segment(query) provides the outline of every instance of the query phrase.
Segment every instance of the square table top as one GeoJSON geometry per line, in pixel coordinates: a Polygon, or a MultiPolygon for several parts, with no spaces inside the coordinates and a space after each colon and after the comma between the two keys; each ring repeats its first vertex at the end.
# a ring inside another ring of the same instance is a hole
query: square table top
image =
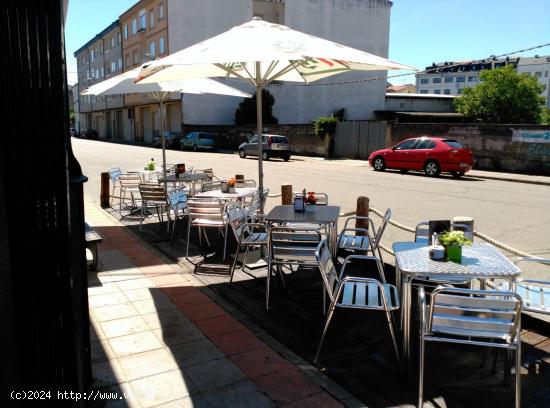
{"type": "Polygon", "coordinates": [[[165,177],[159,177],[159,182],[190,182],[202,180],[212,176],[206,173],[184,173],[179,176],[180,177],[175,177],[174,173],[165,177]]]}
{"type": "Polygon", "coordinates": [[[235,193],[224,193],[219,189],[208,191],[202,192],[195,194],[195,197],[220,198],[223,199],[240,199],[252,196],[256,193],[258,189],[254,187],[236,187],[235,193]]]}
{"type": "Polygon", "coordinates": [[[337,223],[340,211],[340,206],[318,205],[307,205],[304,212],[296,212],[293,205],[278,205],[273,208],[265,218],[266,222],[296,222],[301,223],[324,224],[337,223]]]}
{"type": "Polygon", "coordinates": [[[429,248],[426,243],[406,242],[395,242],[393,246],[396,262],[402,272],[426,277],[435,275],[458,276],[485,278],[497,277],[506,278],[513,278],[518,276],[522,271],[515,265],[500,251],[494,246],[488,243],[482,242],[481,243],[475,242],[470,246],[463,246],[462,251],[462,259],[461,263],[457,263],[449,261],[433,260],[429,259],[429,248]]]}

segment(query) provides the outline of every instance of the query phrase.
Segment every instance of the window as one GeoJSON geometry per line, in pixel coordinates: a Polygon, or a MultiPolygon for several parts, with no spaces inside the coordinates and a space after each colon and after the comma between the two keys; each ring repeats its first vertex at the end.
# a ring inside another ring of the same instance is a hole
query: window
{"type": "Polygon", "coordinates": [[[444,89],[444,93],[445,95],[449,95],[451,93],[450,90],[451,89],[444,89]]]}
{"type": "Polygon", "coordinates": [[[152,41],[149,46],[149,51],[151,60],[152,58],[153,60],[155,56],[156,46],[156,45],[154,41],[152,41]]]}
{"type": "Polygon", "coordinates": [[[456,82],[465,82],[465,77],[463,76],[460,76],[456,77],[456,82]]]}
{"type": "Polygon", "coordinates": [[[434,92],[434,94],[441,94],[441,90],[439,89],[435,89],[434,92]]]}
{"type": "Polygon", "coordinates": [[[119,58],[118,61],[118,69],[121,70],[122,70],[122,58],[119,58]]]}
{"type": "Polygon", "coordinates": [[[89,80],[90,78],[90,71],[88,70],[86,70],[86,79],[89,80]]]}
{"type": "Polygon", "coordinates": [[[395,150],[409,150],[414,148],[414,146],[418,139],[409,139],[395,146],[395,150]]]}
{"type": "Polygon", "coordinates": [[[99,78],[99,69],[96,69],[95,72],[95,77],[96,79],[99,78]]]}
{"type": "Polygon", "coordinates": [[[116,66],[116,62],[114,61],[112,62],[111,63],[111,72],[115,72],[117,68],[116,66]]]}
{"type": "Polygon", "coordinates": [[[125,25],[124,28],[124,39],[128,39],[128,25],[125,25]]]}
{"type": "Polygon", "coordinates": [[[151,29],[154,28],[155,24],[155,19],[154,10],[150,10],[149,15],[149,24],[151,29]]]}
{"type": "Polygon", "coordinates": [[[420,90],[420,94],[428,94],[428,90],[420,90]]]}
{"type": "Polygon", "coordinates": [[[159,40],[159,54],[164,54],[165,50],[164,39],[164,37],[160,37],[159,40]]]}
{"type": "Polygon", "coordinates": [[[101,67],[100,76],[102,79],[104,76],[104,67],[101,67]]]}
{"type": "Polygon", "coordinates": [[[92,48],[90,55],[91,62],[95,62],[94,61],[95,54],[93,49],[92,48]]]}
{"type": "Polygon", "coordinates": [[[445,81],[443,82],[448,83],[452,83],[453,81],[453,77],[445,77],[445,81]]]}
{"type": "Polygon", "coordinates": [[[420,81],[421,84],[427,84],[429,83],[429,79],[427,78],[422,78],[420,81]]]}
{"type": "Polygon", "coordinates": [[[432,81],[432,83],[441,83],[441,78],[433,78],[432,81]]]}
{"type": "Polygon", "coordinates": [[[534,73],[535,77],[540,78],[542,76],[542,72],[538,71],[540,72],[536,72],[534,73]]]}
{"type": "Polygon", "coordinates": [[[135,35],[137,32],[137,20],[134,18],[132,21],[132,35],[135,35]]]}
{"type": "Polygon", "coordinates": [[[120,44],[122,39],[121,37],[121,33],[119,32],[117,35],[117,43],[120,44]]]}
{"type": "Polygon", "coordinates": [[[162,3],[161,2],[158,6],[158,19],[161,20],[164,18],[164,4],[162,3]]]}
{"type": "Polygon", "coordinates": [[[435,146],[435,142],[429,139],[419,139],[418,142],[414,148],[415,150],[422,149],[433,149],[435,146]]]}
{"type": "Polygon", "coordinates": [[[443,140],[443,144],[444,143],[451,147],[451,148],[460,149],[463,147],[460,143],[455,140],[443,140]]]}
{"type": "Polygon", "coordinates": [[[457,92],[459,95],[463,93],[463,88],[459,88],[457,91],[457,92]]]}
{"type": "Polygon", "coordinates": [[[137,50],[134,50],[133,53],[133,63],[134,65],[138,63],[139,59],[138,61],[138,54],[137,50]]]}
{"type": "Polygon", "coordinates": [[[126,67],[129,67],[130,65],[130,58],[129,54],[126,54],[124,58],[125,58],[126,67]]]}
{"type": "MultiPolygon", "coordinates": [[[[99,51],[99,55],[102,55],[103,53],[103,44],[100,44],[99,51]]],[[[97,52],[97,47],[96,49],[96,54],[97,52]]]]}
{"type": "Polygon", "coordinates": [[[146,12],[145,10],[141,10],[139,13],[140,23],[140,30],[145,30],[147,27],[147,17],[146,12]]]}
{"type": "Polygon", "coordinates": [[[548,71],[545,71],[545,75],[544,76],[545,78],[548,77],[548,71]]]}

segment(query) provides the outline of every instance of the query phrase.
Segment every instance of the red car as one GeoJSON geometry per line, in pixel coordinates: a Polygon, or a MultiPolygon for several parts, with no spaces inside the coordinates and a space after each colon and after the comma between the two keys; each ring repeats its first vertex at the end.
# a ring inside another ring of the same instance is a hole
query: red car
{"type": "Polygon", "coordinates": [[[372,153],[369,157],[369,164],[377,171],[384,171],[386,168],[391,169],[398,169],[404,172],[411,170],[423,170],[427,176],[436,177],[442,172],[449,172],[457,179],[472,169],[473,161],[473,155],[471,149],[463,147],[460,143],[455,140],[441,137],[430,137],[424,136],[417,138],[411,138],[403,141],[392,148],[379,150],[372,153]]]}

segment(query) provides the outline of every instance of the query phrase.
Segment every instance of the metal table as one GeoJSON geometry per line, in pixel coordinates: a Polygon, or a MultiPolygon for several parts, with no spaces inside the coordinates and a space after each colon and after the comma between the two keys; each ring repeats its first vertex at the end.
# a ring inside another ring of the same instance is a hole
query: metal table
{"type": "Polygon", "coordinates": [[[192,189],[193,195],[195,192],[195,182],[203,180],[208,178],[212,176],[206,173],[205,173],[183,173],[176,177],[174,173],[165,177],[159,177],[159,183],[163,183],[163,182],[176,184],[184,182],[187,183],[192,183],[192,189]]]}
{"type": "Polygon", "coordinates": [[[405,242],[398,242],[393,244],[396,262],[396,279],[401,295],[401,327],[403,334],[403,357],[408,366],[411,358],[410,347],[411,294],[412,282],[416,278],[463,277],[469,279],[488,279],[497,278],[514,280],[521,273],[520,269],[507,258],[493,245],[486,243],[474,243],[470,246],[463,246],[462,251],[462,262],[458,263],[447,261],[435,261],[430,259],[428,254],[429,248],[425,243],[405,242]]]}
{"type": "Polygon", "coordinates": [[[336,255],[337,225],[340,212],[340,207],[336,206],[322,205],[307,205],[304,212],[296,212],[293,205],[278,205],[273,208],[265,218],[266,223],[289,223],[312,224],[320,224],[328,226],[328,239],[329,247],[334,256],[336,255]]]}
{"type": "Polygon", "coordinates": [[[252,187],[245,187],[239,188],[238,186],[235,190],[235,193],[225,193],[220,190],[212,190],[198,193],[194,196],[199,197],[215,198],[227,200],[241,200],[247,197],[253,196],[259,189],[252,187]]]}

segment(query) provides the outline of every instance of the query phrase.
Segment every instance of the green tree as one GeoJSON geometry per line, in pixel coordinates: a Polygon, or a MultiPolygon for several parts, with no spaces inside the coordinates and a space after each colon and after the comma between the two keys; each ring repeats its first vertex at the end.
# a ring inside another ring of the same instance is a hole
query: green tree
{"type": "MultiPolygon", "coordinates": [[[[235,113],[234,121],[236,125],[255,124],[257,120],[256,113],[256,94],[251,98],[245,98],[239,105],[235,113]]],[[[278,124],[278,119],[272,115],[272,108],[275,103],[275,100],[272,94],[268,91],[264,89],[262,92],[262,118],[264,124],[278,124]]]]}
{"type": "Polygon", "coordinates": [[[550,108],[546,107],[545,106],[542,110],[540,123],[544,125],[550,125],[550,108]]]}
{"type": "Polygon", "coordinates": [[[536,78],[525,74],[518,74],[511,65],[491,70],[485,70],[480,73],[481,83],[473,88],[465,88],[462,96],[455,99],[454,104],[457,112],[462,113],[468,118],[490,123],[538,123],[540,119],[544,98],[539,95],[543,90],[543,85],[539,84],[536,78]]]}

